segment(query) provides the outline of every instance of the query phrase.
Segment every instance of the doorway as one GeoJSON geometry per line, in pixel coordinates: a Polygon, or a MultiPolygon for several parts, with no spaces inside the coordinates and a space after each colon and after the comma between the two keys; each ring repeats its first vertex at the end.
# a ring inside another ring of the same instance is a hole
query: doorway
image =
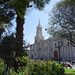
{"type": "Polygon", "coordinates": [[[54,59],[58,59],[58,53],[56,49],[54,52],[54,59]]]}

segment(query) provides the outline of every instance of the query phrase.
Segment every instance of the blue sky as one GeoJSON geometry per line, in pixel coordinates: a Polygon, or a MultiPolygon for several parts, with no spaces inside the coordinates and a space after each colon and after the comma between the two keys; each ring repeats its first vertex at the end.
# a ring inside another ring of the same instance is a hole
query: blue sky
{"type": "MultiPolygon", "coordinates": [[[[61,0],[51,0],[49,4],[46,5],[43,11],[40,11],[34,8],[29,9],[28,13],[25,17],[24,32],[23,30],[24,36],[24,40],[26,40],[29,44],[33,44],[34,42],[34,38],[36,35],[36,27],[38,24],[40,18],[40,23],[42,27],[42,30],[44,38],[47,39],[50,35],[49,36],[45,30],[45,29],[48,25],[48,21],[49,17],[48,15],[50,11],[50,14],[53,7],[56,3],[60,1],[61,0]]],[[[12,29],[14,32],[16,25],[16,24],[15,20],[13,21],[14,27],[12,29]]]]}
{"type": "Polygon", "coordinates": [[[45,29],[48,25],[48,21],[49,17],[48,14],[50,11],[50,14],[53,7],[56,3],[60,1],[61,0],[51,0],[50,4],[46,5],[43,11],[40,11],[36,9],[31,9],[30,11],[32,12],[29,12],[29,14],[25,16],[25,20],[24,29],[24,33],[23,31],[24,35],[24,40],[27,40],[28,43],[33,44],[34,42],[34,38],[36,34],[36,27],[38,24],[40,18],[40,23],[42,27],[42,30],[44,38],[46,39],[51,35],[48,35],[46,31],[45,30],[45,29]]]}

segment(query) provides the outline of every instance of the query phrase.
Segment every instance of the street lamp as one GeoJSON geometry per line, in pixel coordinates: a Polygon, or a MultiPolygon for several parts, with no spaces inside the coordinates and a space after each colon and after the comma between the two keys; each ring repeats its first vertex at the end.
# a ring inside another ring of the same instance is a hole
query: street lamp
{"type": "Polygon", "coordinates": [[[55,47],[57,47],[59,52],[59,65],[60,63],[60,47],[64,46],[63,45],[62,41],[61,44],[58,40],[58,47],[56,43],[55,42],[55,47]]]}

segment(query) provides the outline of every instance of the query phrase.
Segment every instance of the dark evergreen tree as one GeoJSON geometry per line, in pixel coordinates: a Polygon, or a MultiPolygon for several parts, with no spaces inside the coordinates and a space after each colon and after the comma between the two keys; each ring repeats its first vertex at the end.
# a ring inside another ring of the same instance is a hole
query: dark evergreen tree
{"type": "MultiPolygon", "coordinates": [[[[15,54],[17,51],[16,52],[17,48],[19,48],[18,53],[19,55],[20,53],[20,57],[24,55],[25,53],[25,49],[27,46],[26,45],[26,41],[23,46],[23,47],[20,48],[20,46],[18,47],[16,46],[17,42],[15,37],[13,33],[12,35],[8,36],[5,36],[0,42],[0,57],[3,59],[4,63],[5,70],[4,74],[7,75],[5,74],[10,74],[10,69],[15,63],[16,65],[15,60],[18,55],[16,56],[15,54]]],[[[20,43],[19,42],[19,44],[20,44],[20,43]]],[[[26,54],[27,54],[27,53],[26,52],[26,54]]]]}
{"type": "Polygon", "coordinates": [[[8,71],[8,75],[10,73],[10,69],[12,65],[14,62],[13,63],[14,59],[14,54],[15,50],[14,46],[15,48],[14,44],[15,45],[14,43],[15,39],[13,35],[9,36],[7,36],[3,38],[0,42],[0,57],[3,59],[4,63],[5,70],[4,75],[6,75],[8,71]]]}

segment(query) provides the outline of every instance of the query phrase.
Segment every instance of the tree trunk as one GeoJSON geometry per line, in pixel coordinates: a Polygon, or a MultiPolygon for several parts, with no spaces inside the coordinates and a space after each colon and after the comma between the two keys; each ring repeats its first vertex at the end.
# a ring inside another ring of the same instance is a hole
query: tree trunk
{"type": "Polygon", "coordinates": [[[17,46],[17,50],[16,52],[19,56],[20,55],[23,47],[23,29],[24,19],[21,19],[18,15],[16,19],[17,23],[16,34],[17,46]]]}
{"type": "Polygon", "coordinates": [[[5,61],[4,62],[4,75],[7,75],[7,69],[5,61]]]}
{"type": "Polygon", "coordinates": [[[8,70],[8,75],[10,75],[10,69],[11,67],[9,65],[8,70]]]}

